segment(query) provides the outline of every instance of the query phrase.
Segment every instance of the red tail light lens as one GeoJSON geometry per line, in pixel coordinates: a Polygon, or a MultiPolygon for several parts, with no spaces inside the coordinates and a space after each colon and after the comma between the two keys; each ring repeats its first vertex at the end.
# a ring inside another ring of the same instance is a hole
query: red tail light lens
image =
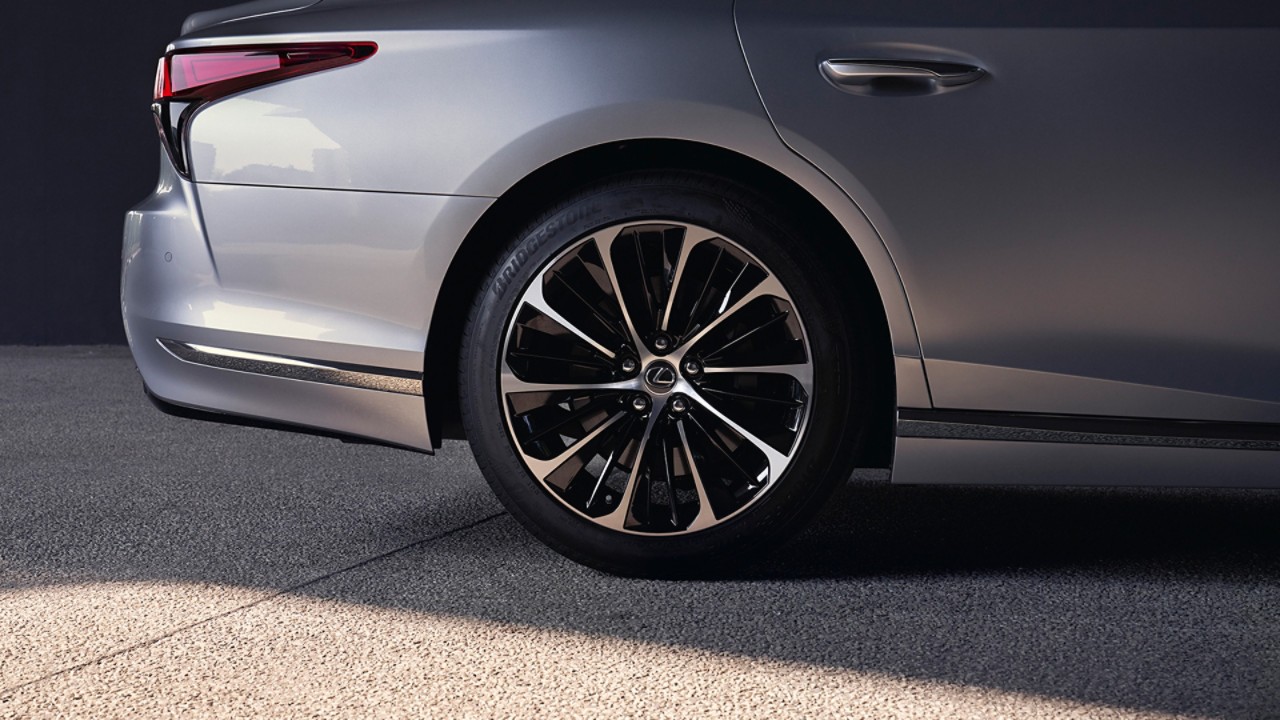
{"type": "Polygon", "coordinates": [[[304,74],[358,62],[371,56],[378,50],[375,43],[361,42],[357,43],[326,43],[203,48],[177,51],[162,59],[155,84],[155,98],[194,99],[207,101],[249,88],[304,74]]]}
{"type": "Polygon", "coordinates": [[[171,58],[171,68],[169,93],[180,95],[201,86],[222,81],[249,78],[275,72],[282,68],[285,55],[274,53],[250,52],[213,52],[193,54],[179,54],[171,58]]]}
{"type": "Polygon", "coordinates": [[[230,94],[296,76],[360,62],[377,52],[377,44],[370,42],[346,42],[199,48],[178,50],[160,59],[155,82],[153,108],[162,139],[176,169],[185,176],[190,176],[184,152],[187,123],[200,106],[230,94]]]}

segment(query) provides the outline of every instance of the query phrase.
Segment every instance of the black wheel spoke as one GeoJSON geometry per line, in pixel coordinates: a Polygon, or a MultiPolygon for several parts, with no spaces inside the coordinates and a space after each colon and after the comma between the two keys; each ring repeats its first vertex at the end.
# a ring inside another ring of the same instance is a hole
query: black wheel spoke
{"type": "Polygon", "coordinates": [[[763,323],[748,331],[728,341],[719,347],[706,353],[704,357],[709,364],[713,364],[722,358],[726,352],[752,338],[757,337],[766,332],[771,328],[787,321],[787,314],[778,314],[770,318],[763,323]]]}
{"type": "Polygon", "coordinates": [[[743,402],[772,404],[790,408],[803,407],[805,403],[804,399],[770,397],[726,390],[707,388],[702,388],[702,394],[712,397],[716,397],[743,402]]]}
{"type": "Polygon", "coordinates": [[[521,350],[514,350],[509,353],[510,357],[514,358],[538,360],[544,360],[552,362],[558,362],[579,367],[591,368],[608,369],[612,366],[608,363],[590,360],[567,358],[564,357],[521,350]]]}
{"type": "MultiPolygon", "coordinates": [[[[570,292],[599,324],[613,332],[619,340],[626,340],[626,330],[620,326],[619,321],[613,318],[606,317],[595,304],[590,301],[570,282],[559,272],[552,271],[549,275],[555,279],[563,288],[570,292]]],[[[573,259],[588,272],[584,263],[579,256],[573,259]]]]}
{"type": "Polygon", "coordinates": [[[628,331],[628,342],[633,350],[637,350],[642,346],[641,338],[634,322],[616,269],[612,257],[612,247],[601,248],[597,243],[597,249],[601,258],[603,267],[610,284],[610,290],[628,331]]]}
{"type": "Polygon", "coordinates": [[[671,462],[671,447],[669,443],[669,432],[662,439],[662,462],[667,489],[671,523],[673,529],[678,529],[681,523],[678,514],[678,500],[674,474],[671,462]]]}
{"type": "Polygon", "coordinates": [[[720,262],[724,255],[724,250],[717,247],[717,253],[712,263],[711,269],[707,272],[697,296],[697,300],[686,321],[682,335],[687,336],[696,329],[694,324],[705,312],[704,308],[710,302],[709,295],[712,280],[715,275],[715,271],[719,268],[720,262]]]}
{"type": "Polygon", "coordinates": [[[727,447],[719,434],[710,430],[703,424],[707,421],[694,416],[691,420],[692,425],[696,427],[706,441],[707,447],[715,450],[722,460],[725,467],[731,469],[738,479],[748,482],[757,481],[760,475],[760,470],[750,471],[743,466],[742,461],[735,457],[735,452],[727,447]]]}
{"type": "Polygon", "coordinates": [[[610,396],[606,401],[602,402],[597,401],[589,402],[550,421],[543,423],[536,429],[530,427],[530,434],[521,441],[526,444],[537,443],[554,434],[558,434],[563,430],[569,429],[575,424],[581,424],[582,420],[591,416],[600,414],[603,405],[612,401],[610,396]]]}

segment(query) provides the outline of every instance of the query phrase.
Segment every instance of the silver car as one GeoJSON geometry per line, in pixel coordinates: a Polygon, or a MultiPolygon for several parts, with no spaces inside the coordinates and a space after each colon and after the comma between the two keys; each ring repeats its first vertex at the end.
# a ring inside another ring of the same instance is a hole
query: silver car
{"type": "Polygon", "coordinates": [[[892,483],[1280,486],[1280,82],[1280,12],[1274,4],[1194,1],[1168,5],[1067,0],[985,4],[736,0],[429,2],[410,0],[263,0],[191,16],[159,64],[153,108],[161,140],[160,183],[126,218],[121,303],[130,344],[148,391],[162,408],[216,419],[284,425],[431,452],[446,437],[465,437],[500,500],[535,535],[570,558],[616,573],[676,576],[750,559],[796,530],[857,467],[890,468],[892,483]]]}

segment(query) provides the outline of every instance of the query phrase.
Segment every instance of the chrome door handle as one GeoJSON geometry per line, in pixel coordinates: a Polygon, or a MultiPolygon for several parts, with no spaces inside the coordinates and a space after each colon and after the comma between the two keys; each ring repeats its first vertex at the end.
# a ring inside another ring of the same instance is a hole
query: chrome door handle
{"type": "Polygon", "coordinates": [[[839,60],[824,60],[820,65],[821,72],[834,84],[848,86],[866,86],[877,80],[891,80],[926,81],[939,86],[953,86],[971,83],[986,75],[986,71],[981,68],[969,65],[926,61],[864,59],[839,60]]]}

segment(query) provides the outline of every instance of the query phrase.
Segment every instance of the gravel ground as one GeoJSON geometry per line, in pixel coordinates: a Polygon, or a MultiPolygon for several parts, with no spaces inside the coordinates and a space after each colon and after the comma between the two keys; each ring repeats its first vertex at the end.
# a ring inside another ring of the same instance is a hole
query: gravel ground
{"type": "Polygon", "coordinates": [[[117,348],[0,348],[0,717],[271,716],[462,717],[1280,718],[1280,492],[1234,491],[846,487],[812,530],[735,579],[712,582],[655,582],[612,578],[571,564],[532,541],[501,509],[483,484],[465,444],[449,443],[434,457],[314,437],[166,417],[147,404],[127,352],[117,348]]]}

